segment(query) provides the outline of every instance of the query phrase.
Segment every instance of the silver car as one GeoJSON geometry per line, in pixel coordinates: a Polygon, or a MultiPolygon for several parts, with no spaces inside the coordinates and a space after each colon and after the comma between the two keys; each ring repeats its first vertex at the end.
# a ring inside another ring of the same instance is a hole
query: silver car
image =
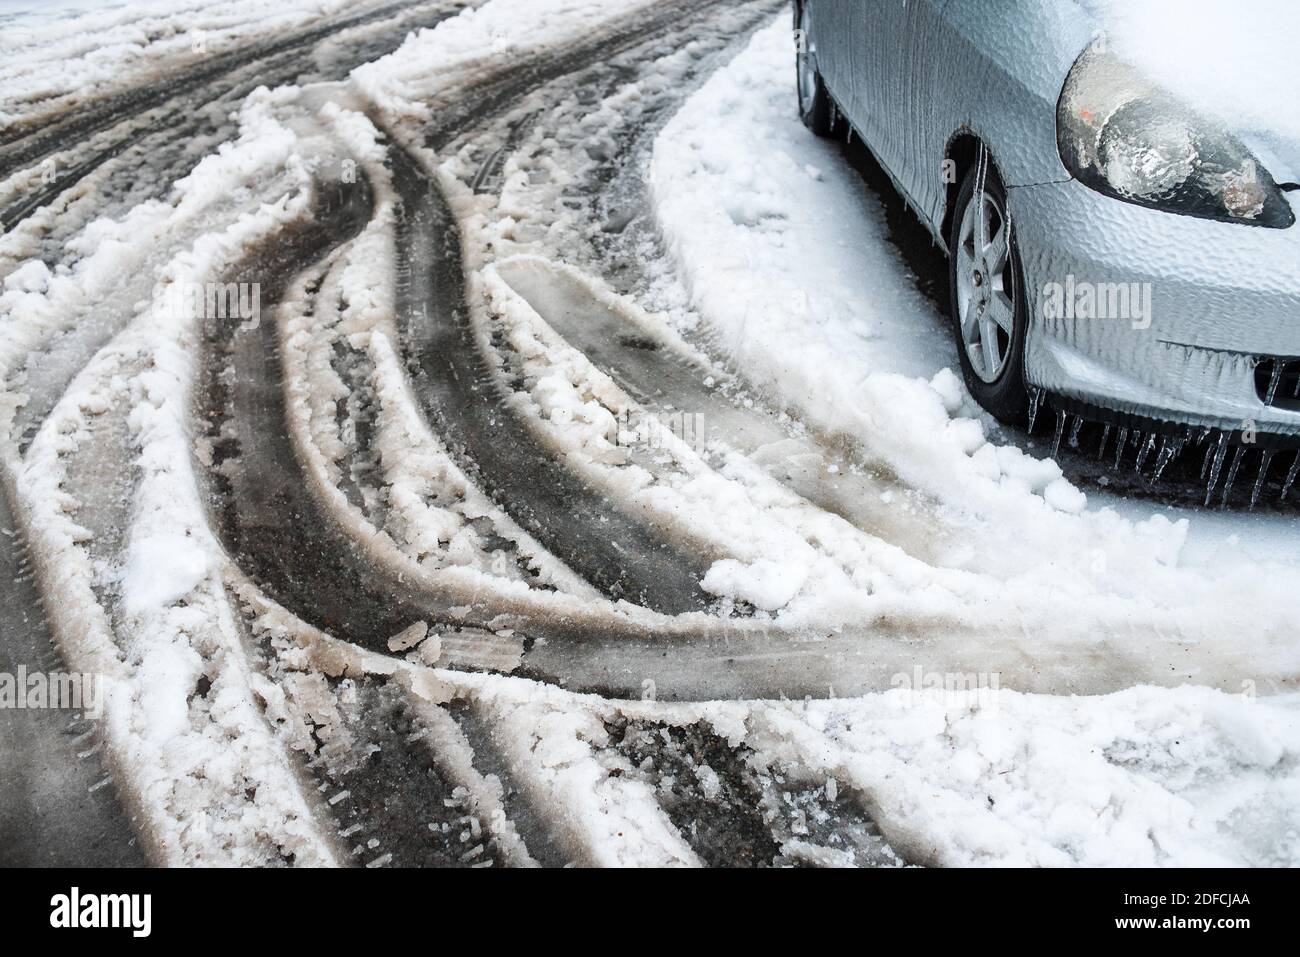
{"type": "Polygon", "coordinates": [[[1260,449],[1265,473],[1274,450],[1300,443],[1300,228],[1295,228],[1300,145],[1266,129],[1235,129],[1176,97],[1109,49],[1099,0],[795,0],[800,115],[814,133],[860,137],[949,256],[953,321],[966,383],[979,402],[1003,421],[1023,423],[1044,399],[1058,412],[1111,424],[1116,434],[1139,434],[1171,457],[1188,444],[1205,443],[1216,476],[1228,447],[1260,449]]]}

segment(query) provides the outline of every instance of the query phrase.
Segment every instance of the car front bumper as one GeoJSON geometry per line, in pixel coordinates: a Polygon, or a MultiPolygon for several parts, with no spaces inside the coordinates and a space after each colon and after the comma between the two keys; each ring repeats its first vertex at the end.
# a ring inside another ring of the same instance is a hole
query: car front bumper
{"type": "MultiPolygon", "coordinates": [[[[1300,437],[1300,379],[1293,374],[1300,371],[1300,223],[1284,230],[1216,222],[1154,211],[1107,197],[1073,181],[1010,188],[1009,203],[1032,313],[1026,344],[1025,374],[1028,385],[1095,408],[1151,420],[1230,431],[1251,428],[1281,436],[1300,437]],[[1267,400],[1275,365],[1280,370],[1271,405],[1267,400]]],[[[1300,212],[1300,192],[1286,197],[1300,212]]]]}

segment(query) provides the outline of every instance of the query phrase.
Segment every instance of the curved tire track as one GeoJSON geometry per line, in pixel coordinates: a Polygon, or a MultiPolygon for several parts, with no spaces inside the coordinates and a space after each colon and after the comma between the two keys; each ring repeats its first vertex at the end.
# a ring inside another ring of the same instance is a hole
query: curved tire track
{"type": "Polygon", "coordinates": [[[456,223],[436,187],[410,155],[390,146],[395,186],[405,207],[398,231],[399,266],[398,311],[403,344],[416,393],[432,426],[457,456],[462,467],[525,529],[570,567],[614,599],[625,599],[660,612],[676,614],[703,609],[708,600],[698,584],[711,563],[710,557],[672,546],[668,534],[627,514],[599,490],[589,487],[567,468],[560,455],[543,447],[527,424],[510,409],[491,358],[477,342],[467,301],[456,223]]]}
{"type": "MultiPolygon", "coordinates": [[[[19,129],[0,141],[0,180],[21,169],[33,166],[77,143],[150,112],[174,104],[160,118],[141,129],[130,129],[81,161],[57,172],[52,181],[0,211],[0,234],[7,232],[39,208],[46,205],[104,164],[127,151],[145,137],[166,132],[170,139],[198,135],[193,114],[197,109],[226,97],[240,98],[258,86],[274,87],[293,82],[302,72],[302,53],[318,43],[355,28],[376,24],[390,18],[404,19],[412,4],[403,1],[312,28],[283,39],[255,44],[211,57],[188,73],[109,95],[65,113],[62,117],[28,132],[19,129]],[[240,76],[254,66],[254,76],[240,76]],[[186,100],[197,93],[196,102],[186,100]]],[[[412,26],[404,24],[393,34],[363,40],[348,61],[333,70],[334,75],[346,75],[351,68],[379,57],[400,45],[412,26]]],[[[433,15],[417,25],[429,28],[463,10],[462,6],[436,9],[433,15]]],[[[158,174],[165,189],[180,173],[158,174]]]]}
{"type": "Polygon", "coordinates": [[[423,145],[440,152],[459,137],[513,108],[522,97],[555,81],[675,32],[688,36],[711,13],[728,5],[730,0],[669,0],[642,17],[615,25],[611,31],[578,43],[559,53],[548,52],[511,63],[509,68],[466,91],[453,103],[440,111],[423,133],[423,145]]]}
{"type": "MultiPolygon", "coordinates": [[[[1029,668],[1009,635],[1020,633],[1018,623],[975,625],[948,614],[907,611],[904,619],[881,614],[843,629],[786,628],[693,616],[646,618],[595,607],[579,613],[542,600],[506,600],[384,561],[313,492],[287,424],[276,332],[267,325],[252,334],[233,339],[234,375],[225,375],[224,342],[211,339],[203,388],[209,425],[221,462],[215,521],[231,554],[268,595],[313,627],[385,655],[389,638],[420,620],[451,631],[512,629],[525,639],[522,665],[515,673],[580,691],[638,699],[650,685],[662,700],[828,696],[887,690],[892,676],[921,666],[956,672],[997,672],[1016,676],[1019,690],[1091,693],[1126,686],[1136,673],[1167,682],[1142,655],[1144,645],[1121,627],[1106,636],[1107,667],[1081,673],[1067,661],[1053,660],[1029,668]]],[[[396,152],[393,160],[408,203],[407,218],[421,244],[401,271],[417,276],[403,303],[406,322],[444,322],[437,345],[461,351],[469,379],[453,385],[435,381],[448,358],[418,347],[409,351],[428,368],[416,391],[458,390],[465,400],[455,415],[481,415],[484,428],[471,440],[489,442],[500,409],[490,401],[471,402],[477,358],[451,334],[465,317],[439,311],[465,302],[456,231],[440,212],[436,187],[410,158],[396,152]]],[[[264,302],[272,308],[278,293],[267,295],[266,270],[279,270],[281,293],[289,273],[306,266],[358,230],[369,215],[370,198],[354,190],[309,231],[315,239],[291,238],[249,277],[263,280],[264,302]]],[[[513,449],[488,449],[494,463],[517,461],[513,449]]],[[[447,431],[437,399],[429,399],[436,432],[447,431]]],[[[648,563],[620,565],[621,576],[658,567],[648,563]]],[[[652,596],[659,583],[648,579],[641,590],[652,596]]],[[[529,475],[516,475],[512,481],[531,482],[529,475]]],[[[523,526],[536,524],[517,512],[523,526]]],[[[575,532],[571,548],[583,547],[575,532]]]]}
{"type": "MultiPolygon", "coordinates": [[[[599,608],[582,615],[559,612],[545,602],[502,601],[422,577],[414,564],[403,570],[386,567],[313,492],[289,430],[277,329],[269,321],[252,330],[212,324],[207,335],[197,424],[214,442],[212,522],[232,558],[266,594],[312,627],[381,654],[388,654],[388,639],[420,620],[451,631],[515,629],[525,640],[522,664],[514,673],[578,691],[638,699],[650,689],[663,701],[823,696],[887,689],[890,677],[924,660],[934,661],[962,645],[967,629],[955,621],[894,623],[880,619],[840,633],[793,632],[760,624],[691,617],[644,622],[599,608]],[[932,635],[943,636],[936,651],[932,635]]],[[[319,204],[313,225],[285,236],[228,277],[229,281],[261,281],[263,307],[269,315],[295,275],[359,232],[372,209],[369,187],[333,188],[319,204]]],[[[965,670],[991,667],[997,653],[974,641],[965,670]]],[[[1009,671],[1015,655],[1003,651],[1009,671]]]]}

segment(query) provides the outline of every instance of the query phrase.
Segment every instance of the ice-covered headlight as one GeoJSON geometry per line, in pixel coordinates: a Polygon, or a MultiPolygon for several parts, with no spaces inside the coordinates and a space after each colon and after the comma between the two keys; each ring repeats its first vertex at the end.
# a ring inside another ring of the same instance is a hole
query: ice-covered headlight
{"type": "Polygon", "coordinates": [[[1289,204],[1269,173],[1237,138],[1143,76],[1139,70],[1095,45],[1082,55],[1071,70],[1059,102],[1057,132],[1060,155],[1070,173],[1086,185],[1112,197],[1159,210],[1220,221],[1286,228],[1296,221],[1289,204]]]}

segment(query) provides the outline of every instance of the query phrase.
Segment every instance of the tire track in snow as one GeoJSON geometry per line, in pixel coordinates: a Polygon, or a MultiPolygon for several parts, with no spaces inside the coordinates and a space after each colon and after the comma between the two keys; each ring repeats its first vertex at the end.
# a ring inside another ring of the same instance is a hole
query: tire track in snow
{"type": "MultiPolygon", "coordinates": [[[[395,616],[380,613],[387,603],[379,592],[365,592],[373,601],[347,609],[366,577],[364,566],[353,559],[354,546],[341,534],[323,541],[334,528],[328,516],[318,514],[297,464],[286,424],[277,325],[269,321],[239,333],[220,320],[208,323],[197,423],[214,441],[214,466],[210,473],[219,510],[213,521],[231,555],[262,589],[301,612],[311,606],[316,613],[298,617],[349,633],[364,626],[349,611],[378,616],[369,623],[391,636],[410,623],[399,604],[395,616]]],[[[456,786],[417,740],[404,694],[385,680],[358,682],[351,693],[362,698],[340,723],[339,730],[363,757],[329,750],[329,741],[320,741],[320,752],[307,768],[355,861],[368,867],[470,865],[495,860],[492,851],[461,860],[473,847],[459,848],[464,814],[456,786]]],[[[229,272],[230,282],[261,282],[262,308],[273,313],[295,276],[359,234],[373,209],[369,183],[362,178],[356,185],[320,186],[312,223],[254,251],[246,261],[229,272]]]]}
{"type": "MultiPolygon", "coordinates": [[[[611,608],[563,606],[537,599],[506,598],[492,589],[423,576],[408,560],[390,564],[376,560],[370,531],[359,534],[314,493],[295,457],[294,440],[287,433],[275,335],[265,328],[238,346],[238,375],[223,376],[224,360],[209,368],[205,382],[219,458],[227,462],[216,520],[232,555],[279,602],[312,626],[383,654],[389,638],[416,622],[483,635],[509,628],[523,639],[521,674],[574,689],[635,698],[652,682],[663,701],[862,693],[889,687],[891,676],[908,672],[917,664],[963,672],[1000,671],[1006,682],[1026,690],[1098,691],[1125,686],[1136,672],[1164,681],[1174,680],[1118,627],[1104,642],[1114,654],[1105,667],[1082,674],[1066,662],[1029,665],[1008,637],[1020,635],[1017,623],[972,623],[943,611],[883,610],[842,629],[787,628],[686,616],[680,619],[618,614],[611,608]],[[235,391],[230,411],[221,392],[230,383],[235,391]]],[[[453,269],[451,294],[463,278],[453,269]]],[[[364,220],[369,210],[355,209],[351,215],[364,220]]]]}
{"type": "MultiPolygon", "coordinates": [[[[543,262],[505,262],[498,267],[504,279],[533,307],[546,324],[633,397],[644,410],[664,418],[686,414],[704,423],[709,437],[752,459],[762,470],[811,503],[931,564],[954,548],[953,532],[932,518],[933,505],[885,470],[857,465],[863,454],[843,439],[812,434],[764,406],[760,391],[709,357],[707,347],[681,341],[672,333],[646,336],[629,318],[592,295],[564,268],[545,270],[543,262]]],[[[593,72],[564,105],[528,113],[510,127],[503,147],[491,153],[470,185],[478,193],[489,183],[499,193],[504,185],[488,174],[515,157],[525,173],[533,156],[556,162],[552,149],[538,146],[555,142],[576,152],[586,165],[560,195],[566,206],[588,212],[592,229],[565,229],[553,254],[568,265],[588,264],[625,296],[643,293],[652,285],[647,259],[669,259],[653,221],[645,173],[654,138],[685,100],[782,5],[762,2],[716,12],[730,30],[720,48],[709,48],[706,37],[666,92],[653,86],[635,99],[635,117],[622,110],[590,147],[589,117],[623,84],[635,83],[641,74],[633,70],[593,72]]],[[[512,193],[510,207],[518,206],[519,198],[512,193]]]]}
{"type": "Polygon", "coordinates": [[[200,87],[240,68],[281,53],[297,51],[337,32],[361,26],[399,13],[411,4],[400,2],[388,4],[368,12],[307,29],[285,38],[242,46],[227,53],[214,55],[183,76],[168,76],[163,84],[155,80],[137,87],[108,94],[67,111],[55,121],[46,120],[34,128],[20,122],[0,134],[0,170],[7,171],[28,165],[59,149],[61,143],[89,136],[200,87]]]}
{"type": "MultiPolygon", "coordinates": [[[[422,582],[413,563],[408,577],[377,562],[374,555],[315,493],[297,453],[289,425],[278,325],[268,321],[251,328],[213,321],[205,330],[205,353],[195,412],[197,429],[212,442],[211,486],[212,522],[232,559],[266,594],[311,626],[380,653],[388,653],[388,640],[419,620],[455,629],[497,629],[526,620],[511,601],[493,604],[465,589],[438,590],[422,582]]],[[[294,276],[359,234],[372,212],[372,194],[364,177],[356,185],[326,187],[311,228],[282,237],[274,247],[259,250],[229,276],[229,281],[260,281],[262,310],[272,315],[294,276]]],[[[575,631],[594,637],[612,630],[653,641],[654,631],[606,614],[583,623],[559,614],[549,627],[531,628],[529,637],[566,637],[575,631]]],[[[524,607],[536,613],[549,606],[540,603],[524,607]]]]}
{"type": "Polygon", "coordinates": [[[602,492],[589,486],[566,466],[562,456],[541,444],[525,420],[512,409],[492,356],[478,340],[466,298],[458,228],[435,183],[422,172],[416,160],[395,146],[390,148],[395,187],[405,207],[398,231],[399,266],[398,315],[414,389],[431,424],[463,466],[511,517],[565,563],[610,596],[670,614],[701,610],[708,601],[698,584],[711,563],[711,556],[685,551],[660,529],[622,510],[602,492]]]}
{"type": "Polygon", "coordinates": [[[485,122],[511,110],[522,98],[554,81],[577,73],[648,43],[674,35],[689,40],[713,13],[728,6],[729,0],[666,0],[640,18],[633,18],[590,40],[579,42],[562,51],[550,51],[513,62],[500,72],[458,95],[456,101],[438,110],[437,115],[422,133],[423,145],[442,153],[462,136],[480,130],[485,122]]]}
{"type": "Polygon", "coordinates": [[[880,504],[906,491],[895,478],[857,467],[850,448],[793,427],[752,399],[744,382],[664,329],[645,324],[596,297],[575,275],[541,260],[509,260],[498,266],[502,278],[533,308],[546,324],[627,392],[643,410],[667,422],[684,415],[700,425],[701,440],[714,441],[749,458],[767,474],[809,502],[906,551],[911,556],[929,562],[952,547],[950,530],[929,519],[927,511],[880,504]]]}
{"type": "Polygon", "coordinates": [[[684,726],[622,716],[605,721],[612,746],[636,768],[635,774],[650,783],[666,813],[706,864],[717,867],[826,866],[897,866],[902,863],[854,795],[831,779],[819,785],[793,780],[779,770],[752,763],[755,753],[745,745],[732,745],[703,720],[684,726]]]}
{"type": "MultiPolygon", "coordinates": [[[[131,133],[109,151],[124,162],[138,156],[150,175],[142,177],[138,168],[127,187],[119,187],[116,170],[106,154],[81,172],[102,167],[89,193],[76,199],[48,223],[40,224],[40,258],[65,257],[64,242],[86,220],[112,214],[113,209],[164,195],[200,158],[185,149],[172,152],[178,142],[229,139],[236,127],[229,115],[214,121],[210,107],[227,100],[232,107],[255,86],[291,83],[304,69],[301,46],[327,39],[349,43],[348,56],[331,64],[334,75],[345,75],[352,67],[394,49],[404,40],[411,16],[426,5],[392,4],[378,11],[318,29],[289,43],[261,45],[252,53],[242,49],[228,72],[217,71],[217,92],[199,90],[201,105],[180,103],[150,129],[154,131],[141,139],[131,133]],[[347,31],[368,24],[378,29],[394,11],[400,14],[395,26],[353,43],[346,40],[347,31]],[[267,49],[278,50],[278,58],[266,63],[267,49]],[[94,207],[82,217],[80,206],[94,207]],[[146,179],[152,184],[141,188],[139,181],[146,179]]],[[[78,325],[75,335],[64,336],[40,354],[29,357],[24,389],[31,397],[18,412],[18,431],[22,450],[79,369],[112,337],[127,317],[106,318],[100,311],[78,325]]],[[[430,16],[420,16],[414,25],[430,27],[458,13],[465,5],[435,2],[430,16]]],[[[76,182],[59,180],[46,191],[45,203],[69,191],[76,182]]],[[[159,87],[171,98],[185,99],[175,85],[159,87]]],[[[147,109],[137,102],[139,112],[121,118],[123,123],[147,109]]],[[[140,93],[137,89],[121,96],[128,97],[140,93]]]]}
{"type": "MultiPolygon", "coordinates": [[[[431,27],[463,10],[464,4],[435,3],[433,15],[408,24],[411,3],[397,3],[297,33],[287,38],[215,55],[189,74],[108,95],[27,133],[16,131],[0,148],[0,181],[18,171],[40,164],[68,149],[78,149],[89,138],[123,125],[126,132],[100,147],[91,146],[90,156],[67,165],[55,163],[53,178],[0,210],[0,233],[8,232],[38,209],[44,207],[106,163],[132,150],[142,139],[160,135],[168,142],[202,135],[205,119],[194,114],[221,99],[236,102],[257,86],[275,87],[293,82],[304,71],[303,50],[351,30],[380,24],[393,17],[400,22],[394,32],[364,38],[348,58],[332,65],[329,75],[344,77],[351,68],[374,59],[398,47],[412,28],[431,27]],[[161,109],[162,114],[135,129],[141,118],[161,109]]],[[[166,189],[179,171],[159,171],[157,181],[166,189]]]]}
{"type": "MultiPolygon", "coordinates": [[[[213,324],[208,328],[196,428],[213,440],[213,524],[233,560],[272,598],[312,627],[386,655],[389,639],[417,621],[472,635],[512,629],[525,641],[521,666],[515,673],[578,690],[636,699],[653,682],[662,700],[802,696],[888,687],[889,675],[910,669],[923,648],[898,641],[902,637],[941,634],[954,643],[966,629],[954,621],[865,621],[860,629],[821,633],[689,616],[681,619],[628,617],[600,607],[581,610],[540,600],[505,599],[479,588],[444,587],[421,576],[414,564],[387,566],[316,496],[299,460],[289,431],[278,337],[274,323],[233,333],[230,323],[213,324]]],[[[228,279],[262,282],[262,306],[270,314],[293,276],[359,232],[371,213],[371,196],[364,180],[354,186],[334,189],[311,229],[285,236],[228,279]]]]}
{"type": "Polygon", "coordinates": [[[346,708],[337,739],[332,739],[309,765],[323,799],[354,862],[365,867],[427,867],[490,866],[506,863],[495,849],[464,788],[440,766],[435,752],[424,740],[431,732],[411,707],[402,690],[390,682],[364,679],[351,683],[351,707],[346,708]]]}
{"type": "Polygon", "coordinates": [[[494,776],[501,787],[501,811],[517,831],[533,857],[541,866],[552,868],[564,867],[574,862],[566,847],[564,835],[558,832],[552,808],[533,800],[516,779],[497,739],[493,722],[468,700],[458,699],[447,706],[447,712],[472,751],[475,764],[486,775],[494,776]]]}
{"type": "MultiPolygon", "coordinates": [[[[671,534],[619,509],[616,502],[566,469],[557,454],[537,442],[528,426],[510,414],[490,347],[478,342],[465,300],[456,223],[435,185],[412,156],[390,146],[395,184],[406,205],[399,228],[399,305],[405,353],[425,415],[458,457],[460,465],[522,526],[565,563],[610,596],[671,614],[703,609],[709,599],[698,585],[714,558],[701,543],[689,550],[673,544],[671,534]]],[[[727,5],[713,0],[691,0],[664,6],[596,40],[580,43],[561,53],[536,57],[478,85],[442,111],[423,134],[425,144],[440,150],[510,111],[519,101],[561,79],[604,67],[606,85],[619,82],[621,74],[605,65],[620,54],[675,36],[694,38],[727,5]]],[[[489,170],[500,149],[489,156],[482,172],[489,170]]],[[[507,142],[520,133],[516,123],[507,135],[507,142]]]]}
{"type": "Polygon", "coordinates": [[[367,867],[453,867],[532,866],[536,864],[514,823],[499,781],[483,771],[478,753],[450,713],[459,706],[452,688],[425,668],[356,651],[304,623],[271,601],[233,566],[226,571],[227,586],[242,599],[240,618],[245,639],[257,648],[258,670],[273,690],[265,693],[267,715],[284,745],[302,755],[301,773],[308,789],[316,792],[315,815],[333,825],[339,860],[367,867]]]}

